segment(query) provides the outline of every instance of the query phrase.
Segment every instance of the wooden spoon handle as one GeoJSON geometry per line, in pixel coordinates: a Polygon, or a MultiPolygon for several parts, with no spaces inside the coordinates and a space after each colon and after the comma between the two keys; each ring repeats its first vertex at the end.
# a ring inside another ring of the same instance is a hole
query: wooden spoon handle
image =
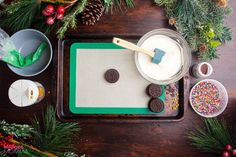
{"type": "Polygon", "coordinates": [[[122,39],[114,37],[112,42],[117,45],[125,48],[131,50],[143,53],[148,55],[152,57],[154,57],[154,55],[155,53],[151,51],[146,50],[139,47],[132,43],[122,39]]]}

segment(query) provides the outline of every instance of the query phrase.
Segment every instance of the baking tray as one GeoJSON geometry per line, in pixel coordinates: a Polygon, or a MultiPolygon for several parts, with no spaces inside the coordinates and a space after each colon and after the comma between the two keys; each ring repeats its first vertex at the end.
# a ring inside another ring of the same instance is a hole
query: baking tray
{"type": "MultiPolygon", "coordinates": [[[[178,85],[178,94],[179,100],[178,98],[179,105],[177,109],[173,112],[166,112],[158,114],[143,113],[135,112],[134,113],[130,112],[111,112],[109,115],[109,112],[105,112],[105,114],[97,113],[90,112],[90,113],[83,114],[83,112],[77,112],[71,111],[70,102],[70,73],[71,67],[70,69],[71,60],[74,58],[70,54],[70,50],[72,45],[76,43],[90,43],[97,42],[95,43],[107,42],[111,42],[112,38],[104,38],[100,37],[102,38],[90,39],[83,38],[77,39],[67,39],[58,41],[58,51],[56,59],[57,75],[56,86],[56,90],[55,101],[57,105],[57,109],[59,118],[64,119],[72,119],[89,120],[100,119],[108,121],[116,119],[125,119],[128,121],[140,120],[167,121],[179,121],[184,118],[184,114],[185,108],[188,104],[189,82],[189,76],[187,75],[177,83],[178,85]]],[[[147,80],[143,80],[145,87],[150,83],[145,81],[147,80]]],[[[131,41],[135,42],[138,40],[132,39],[125,38],[131,41]]],[[[144,103],[147,104],[148,101],[148,97],[144,103]]],[[[97,101],[91,101],[95,103],[97,101]]],[[[86,52],[83,53],[86,55],[86,52]]],[[[125,105],[125,102],[122,103],[125,105]]],[[[143,89],[144,87],[140,88],[143,89]]]]}

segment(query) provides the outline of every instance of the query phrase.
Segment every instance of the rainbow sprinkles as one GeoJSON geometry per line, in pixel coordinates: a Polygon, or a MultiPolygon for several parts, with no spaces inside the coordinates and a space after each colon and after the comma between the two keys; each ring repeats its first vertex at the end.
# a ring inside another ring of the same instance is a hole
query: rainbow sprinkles
{"type": "Polygon", "coordinates": [[[224,90],[221,89],[223,88],[218,87],[218,81],[216,82],[210,80],[206,81],[208,80],[204,81],[202,81],[197,84],[192,88],[190,96],[190,102],[194,110],[201,115],[204,116],[208,117],[208,116],[212,117],[217,115],[221,113],[225,108],[227,104],[227,98],[226,100],[227,94],[227,93],[223,87],[224,90]]]}

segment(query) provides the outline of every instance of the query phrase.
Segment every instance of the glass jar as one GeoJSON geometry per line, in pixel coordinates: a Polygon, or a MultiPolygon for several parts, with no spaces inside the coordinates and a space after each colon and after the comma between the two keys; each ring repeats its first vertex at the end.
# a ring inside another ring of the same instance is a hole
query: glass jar
{"type": "MultiPolygon", "coordinates": [[[[162,71],[162,75],[165,73],[166,77],[161,77],[158,79],[150,75],[153,71],[154,74],[154,72],[158,74],[158,69],[156,72],[154,67],[150,72],[151,68],[149,71],[145,70],[145,65],[142,65],[141,58],[143,54],[136,52],[135,55],[135,62],[138,70],[143,77],[149,81],[153,83],[162,85],[169,84],[176,82],[182,78],[188,71],[191,64],[191,50],[186,41],[178,32],[168,29],[161,28],[163,29],[161,29],[156,29],[147,33],[139,40],[137,45],[145,49],[149,50],[154,51],[155,48],[159,48],[162,49],[159,47],[165,48],[161,50],[168,52],[166,51],[168,51],[168,42],[164,43],[161,39],[155,40],[158,42],[151,41],[149,45],[146,43],[152,38],[157,37],[156,39],[159,37],[163,38],[167,41],[171,41],[172,48],[174,51],[173,46],[177,50],[179,54],[176,58],[178,64],[178,68],[175,67],[177,66],[173,63],[174,59],[175,58],[173,58],[168,61],[168,57],[166,57],[165,63],[168,65],[168,63],[174,65],[169,66],[168,67],[169,71],[164,69],[161,69],[161,66],[162,60],[159,65],[152,65],[155,63],[151,63],[151,57],[150,59],[150,63],[147,62],[147,64],[153,64],[150,66],[159,66],[159,69],[163,70],[162,71]]],[[[173,53],[169,55],[169,59],[170,58],[173,53]]]]}
{"type": "Polygon", "coordinates": [[[8,94],[10,101],[15,105],[19,107],[24,107],[32,105],[36,103],[38,103],[44,98],[45,94],[45,90],[43,86],[40,83],[28,80],[22,79],[16,81],[9,87],[8,94]]]}

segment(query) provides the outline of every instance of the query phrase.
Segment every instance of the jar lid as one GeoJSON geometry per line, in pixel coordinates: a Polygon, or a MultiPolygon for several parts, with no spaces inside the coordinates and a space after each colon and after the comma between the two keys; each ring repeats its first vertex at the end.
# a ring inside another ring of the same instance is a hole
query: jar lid
{"type": "Polygon", "coordinates": [[[21,79],[19,80],[18,80],[13,83],[12,84],[9,89],[8,94],[10,101],[15,105],[19,107],[24,107],[29,106],[35,103],[37,100],[39,93],[38,89],[36,85],[33,81],[21,79]]]}

